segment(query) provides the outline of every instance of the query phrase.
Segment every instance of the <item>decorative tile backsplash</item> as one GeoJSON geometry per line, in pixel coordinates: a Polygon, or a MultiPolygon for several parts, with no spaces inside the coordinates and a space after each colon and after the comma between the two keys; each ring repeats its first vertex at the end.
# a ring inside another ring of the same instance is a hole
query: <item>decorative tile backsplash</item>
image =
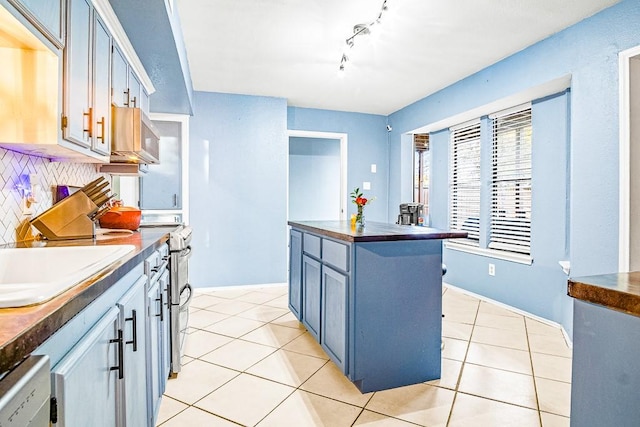
{"type": "Polygon", "coordinates": [[[28,226],[27,221],[51,207],[53,203],[53,196],[56,185],[65,185],[82,186],[101,175],[97,171],[96,164],[80,163],[53,162],[45,158],[30,156],[0,148],[0,244],[11,243],[22,240],[23,230],[28,226]],[[34,215],[23,215],[21,193],[17,187],[21,181],[21,177],[30,174],[37,174],[36,184],[40,184],[40,191],[36,196],[38,203],[34,204],[34,215]]]}

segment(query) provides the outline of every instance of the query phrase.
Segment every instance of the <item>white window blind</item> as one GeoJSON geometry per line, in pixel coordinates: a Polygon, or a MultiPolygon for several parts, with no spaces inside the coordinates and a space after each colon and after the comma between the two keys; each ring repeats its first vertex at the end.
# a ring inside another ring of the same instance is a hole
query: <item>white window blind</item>
{"type": "Polygon", "coordinates": [[[479,246],[480,220],[480,122],[476,121],[473,123],[450,129],[451,134],[450,173],[450,210],[449,225],[452,230],[459,230],[468,232],[468,238],[459,242],[479,246]]]}
{"type": "Polygon", "coordinates": [[[530,108],[493,117],[492,167],[491,188],[491,209],[490,213],[489,248],[525,254],[530,254],[531,226],[531,159],[532,141],[531,108],[530,108]]]}

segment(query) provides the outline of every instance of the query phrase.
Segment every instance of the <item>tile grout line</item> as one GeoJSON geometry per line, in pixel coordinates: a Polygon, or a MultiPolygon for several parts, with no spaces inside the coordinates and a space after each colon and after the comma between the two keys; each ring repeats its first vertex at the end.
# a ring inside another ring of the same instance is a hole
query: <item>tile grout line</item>
{"type": "Polygon", "coordinates": [[[471,343],[472,336],[475,329],[476,323],[478,317],[480,306],[481,301],[479,299],[476,310],[473,323],[469,337],[465,353],[455,386],[454,395],[449,412],[447,419],[446,426],[450,424],[453,411],[457,398],[460,384],[465,367],[467,358],[471,343]]]}

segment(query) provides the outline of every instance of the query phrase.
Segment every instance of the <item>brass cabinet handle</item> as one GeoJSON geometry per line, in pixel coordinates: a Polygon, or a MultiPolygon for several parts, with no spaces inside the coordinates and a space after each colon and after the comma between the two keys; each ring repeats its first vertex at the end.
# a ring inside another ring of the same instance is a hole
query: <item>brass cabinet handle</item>
{"type": "Polygon", "coordinates": [[[101,132],[100,136],[96,136],[97,139],[100,139],[104,141],[105,125],[105,118],[106,117],[102,116],[102,119],[96,123],[101,126],[101,132]]]}
{"type": "Polygon", "coordinates": [[[84,116],[88,117],[88,129],[84,127],[83,131],[88,133],[89,138],[93,137],[92,136],[92,130],[93,112],[93,108],[90,107],[88,113],[83,113],[83,117],[84,116]]]}

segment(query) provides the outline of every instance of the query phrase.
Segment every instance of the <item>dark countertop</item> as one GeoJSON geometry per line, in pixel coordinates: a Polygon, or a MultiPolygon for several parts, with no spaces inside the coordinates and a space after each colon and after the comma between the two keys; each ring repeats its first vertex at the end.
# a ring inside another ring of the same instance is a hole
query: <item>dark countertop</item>
{"type": "Polygon", "coordinates": [[[157,228],[142,228],[138,231],[122,237],[97,240],[83,239],[64,241],[34,241],[8,245],[3,247],[56,246],[82,246],[126,244],[135,245],[135,250],[101,272],[50,300],[40,304],[16,308],[0,308],[0,375],[21,361],[72,318],[112,286],[128,272],[154,252],[159,247],[168,240],[168,234],[177,227],[159,227],[157,228]]]}
{"type": "Polygon", "coordinates": [[[378,222],[367,222],[363,230],[351,226],[351,221],[289,221],[288,224],[292,227],[316,233],[325,236],[349,242],[364,242],[387,241],[441,239],[460,238],[468,237],[466,232],[446,231],[427,227],[390,224],[378,222]]]}
{"type": "Polygon", "coordinates": [[[601,305],[607,308],[619,311],[636,316],[640,316],[640,272],[633,272],[629,273],[618,273],[571,278],[568,282],[568,295],[574,298],[584,301],[601,305]]]}

